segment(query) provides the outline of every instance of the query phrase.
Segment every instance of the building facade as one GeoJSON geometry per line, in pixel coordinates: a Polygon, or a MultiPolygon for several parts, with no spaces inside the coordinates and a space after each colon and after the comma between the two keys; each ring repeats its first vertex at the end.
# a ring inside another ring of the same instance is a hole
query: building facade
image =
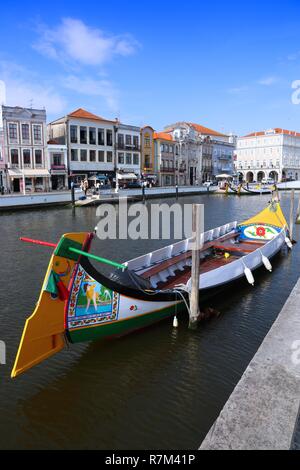
{"type": "Polygon", "coordinates": [[[86,178],[92,180],[97,175],[101,175],[106,177],[112,181],[115,175],[114,136],[116,122],[107,120],[99,116],[93,114],[81,108],[67,115],[48,124],[48,136],[50,141],[54,139],[58,144],[67,146],[68,171],[69,175],[69,187],[71,182],[78,184],[86,178]]]}
{"type": "Polygon", "coordinates": [[[130,176],[140,178],[141,174],[141,147],[140,143],[141,133],[141,129],[138,127],[124,124],[118,121],[115,126],[115,142],[116,164],[116,169],[118,173],[119,179],[131,179],[130,176]]]}
{"type": "Polygon", "coordinates": [[[179,153],[179,144],[173,138],[171,134],[163,132],[154,133],[154,138],[155,160],[156,163],[155,172],[158,176],[158,184],[161,186],[168,186],[178,184],[178,177],[179,169],[178,165],[179,153]]]}
{"type": "Polygon", "coordinates": [[[143,179],[147,180],[153,180],[158,183],[158,169],[157,171],[158,166],[155,160],[154,141],[154,129],[150,126],[144,126],[141,130],[141,135],[140,139],[141,143],[141,175],[143,179]]]}
{"type": "Polygon", "coordinates": [[[113,184],[116,180],[116,173],[121,178],[126,174],[135,175],[139,177],[141,173],[141,167],[140,128],[123,124],[117,120],[112,121],[93,114],[81,108],[55,121],[51,122],[48,126],[48,135],[49,139],[56,142],[60,145],[66,145],[69,177],[69,186],[71,181],[77,184],[86,178],[92,182],[97,178],[103,178],[109,181],[113,184]]]}
{"type": "Polygon", "coordinates": [[[249,182],[259,182],[265,179],[269,178],[275,181],[296,180],[300,179],[300,133],[279,128],[275,128],[264,131],[252,133],[243,137],[237,138],[236,163],[236,170],[240,179],[249,182]]]}
{"type": "Polygon", "coordinates": [[[6,179],[7,172],[7,168],[5,156],[4,147],[4,133],[3,128],[0,127],[0,194],[6,190],[7,188],[7,177],[6,179]]]}
{"type": "Polygon", "coordinates": [[[64,190],[68,188],[68,169],[67,146],[59,143],[54,140],[50,140],[47,144],[48,156],[51,178],[51,190],[64,190]]]}
{"type": "Polygon", "coordinates": [[[2,106],[2,113],[4,137],[4,150],[7,166],[7,178],[8,188],[11,192],[40,191],[45,191],[49,190],[49,184],[50,176],[47,155],[46,122],[46,110],[17,107],[2,106]]]}
{"type": "Polygon", "coordinates": [[[235,144],[230,141],[230,137],[226,135],[195,123],[185,122],[179,122],[165,127],[165,132],[172,134],[173,138],[179,143],[179,161],[185,165],[186,173],[179,184],[183,184],[192,185],[201,183],[215,178],[222,168],[232,175],[233,171],[233,155],[235,148],[235,144]]]}

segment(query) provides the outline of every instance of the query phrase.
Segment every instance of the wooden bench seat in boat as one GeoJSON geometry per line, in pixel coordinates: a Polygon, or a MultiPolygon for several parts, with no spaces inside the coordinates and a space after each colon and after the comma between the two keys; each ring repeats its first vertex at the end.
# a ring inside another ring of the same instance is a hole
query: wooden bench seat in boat
{"type": "MultiPolygon", "coordinates": [[[[141,274],[141,277],[146,278],[144,279],[154,276],[162,271],[171,267],[178,263],[186,260],[191,258],[192,254],[191,250],[185,252],[175,256],[162,261],[151,267],[141,274]]],[[[236,238],[239,234],[236,232],[227,234],[217,240],[213,240],[205,243],[200,251],[203,252],[210,248],[215,247],[216,242],[220,243],[227,240],[236,238]]]]}

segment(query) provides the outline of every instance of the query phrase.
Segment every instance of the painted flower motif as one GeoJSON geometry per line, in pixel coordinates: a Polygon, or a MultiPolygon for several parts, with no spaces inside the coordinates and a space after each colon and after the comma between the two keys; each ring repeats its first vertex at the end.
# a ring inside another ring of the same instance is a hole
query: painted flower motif
{"type": "Polygon", "coordinates": [[[130,311],[134,311],[137,310],[137,306],[135,305],[133,305],[130,307],[130,311]]]}
{"type": "Polygon", "coordinates": [[[257,227],[256,231],[256,235],[261,237],[265,237],[266,233],[266,229],[263,227],[257,227]]]}

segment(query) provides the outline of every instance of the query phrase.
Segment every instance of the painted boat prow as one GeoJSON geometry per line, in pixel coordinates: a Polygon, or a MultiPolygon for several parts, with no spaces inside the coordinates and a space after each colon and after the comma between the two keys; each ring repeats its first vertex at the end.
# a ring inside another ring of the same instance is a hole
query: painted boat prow
{"type": "Polygon", "coordinates": [[[90,238],[90,233],[71,233],[63,235],[54,252],[50,260],[38,302],[33,313],[26,321],[13,369],[11,373],[12,379],[60,351],[65,347],[65,305],[68,294],[68,289],[78,257],[72,254],[66,258],[65,247],[75,244],[76,247],[85,248],[90,238]],[[55,279],[60,281],[59,288],[55,284],[55,279]]]}

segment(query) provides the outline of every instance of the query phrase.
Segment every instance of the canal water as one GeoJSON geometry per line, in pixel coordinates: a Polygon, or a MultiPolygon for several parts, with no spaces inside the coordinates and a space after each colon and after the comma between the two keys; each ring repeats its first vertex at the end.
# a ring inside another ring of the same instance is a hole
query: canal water
{"type": "MultiPolygon", "coordinates": [[[[220,315],[200,325],[197,331],[188,331],[186,315],[180,316],[178,330],[172,329],[172,319],[118,340],[73,345],[15,380],[9,378],[25,320],[31,313],[37,299],[52,249],[20,243],[17,238],[24,236],[56,242],[65,231],[92,231],[97,222],[95,207],[76,209],[75,213],[69,208],[4,213],[0,217],[0,340],[5,341],[7,349],[7,365],[0,365],[0,449],[196,449],[204,438],[271,326],[299,276],[300,256],[300,243],[289,254],[285,248],[273,262],[273,273],[262,271],[255,274],[256,284],[254,288],[245,284],[211,301],[211,306],[219,311],[220,315]]],[[[207,195],[181,198],[179,203],[205,203],[205,226],[210,228],[232,221],[247,218],[265,207],[270,196],[243,197],[207,195]]],[[[122,262],[164,245],[167,241],[101,241],[96,239],[92,249],[94,253],[122,262]]],[[[281,194],[283,208],[287,217],[289,213],[289,194],[281,194]]],[[[295,238],[300,236],[296,227],[295,238]]],[[[167,199],[162,202],[174,203],[167,199]]]]}

